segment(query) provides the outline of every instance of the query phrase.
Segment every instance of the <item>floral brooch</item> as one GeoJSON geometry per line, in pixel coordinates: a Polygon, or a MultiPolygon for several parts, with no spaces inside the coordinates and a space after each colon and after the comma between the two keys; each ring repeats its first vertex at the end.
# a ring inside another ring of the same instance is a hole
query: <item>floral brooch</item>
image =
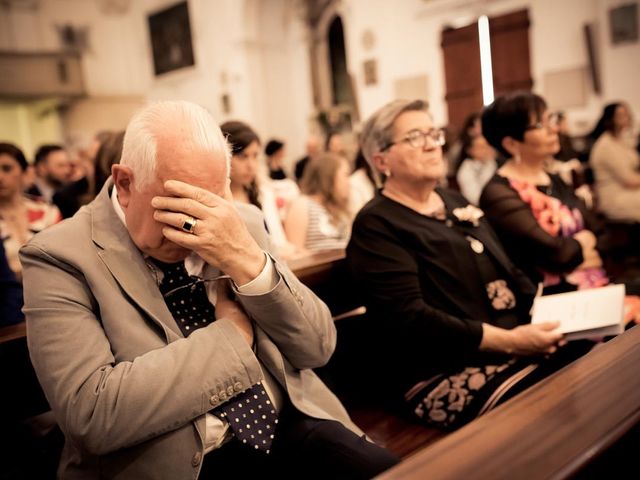
{"type": "Polygon", "coordinates": [[[467,205],[468,206],[453,209],[452,214],[460,224],[468,223],[475,227],[479,226],[479,219],[484,216],[484,212],[479,208],[471,204],[467,205]]]}

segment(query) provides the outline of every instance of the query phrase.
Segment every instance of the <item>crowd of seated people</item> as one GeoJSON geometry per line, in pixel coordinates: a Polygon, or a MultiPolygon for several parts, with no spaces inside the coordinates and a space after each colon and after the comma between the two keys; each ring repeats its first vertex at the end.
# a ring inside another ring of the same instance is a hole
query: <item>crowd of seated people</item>
{"type": "MultiPolygon", "coordinates": [[[[386,400],[421,424],[452,430],[487,412],[589,351],[595,341],[566,342],[556,330],[558,323],[530,324],[530,309],[539,283],[545,294],[603,286],[615,280],[604,268],[592,214],[567,179],[554,173],[553,157],[569,160],[576,157],[566,133],[561,143],[557,119],[540,96],[518,91],[498,98],[480,113],[471,114],[453,150],[459,160],[452,162],[459,192],[441,186],[449,171],[443,154],[444,132],[436,127],[424,101],[394,101],[380,108],[364,123],[355,160],[347,159],[341,135],[329,134],[322,152],[317,136],[309,137],[306,156],[295,167],[296,183],[287,173],[284,142],[273,139],[263,149],[258,135],[246,122],[228,121],[219,126],[230,147],[230,192],[235,202],[260,208],[278,258],[284,261],[327,249],[345,248],[355,291],[366,307],[371,368],[389,380],[386,400]]],[[[26,179],[28,164],[22,152],[12,144],[0,144],[0,220],[3,323],[21,321],[21,269],[17,251],[38,231],[71,216],[98,194],[120,160],[125,131],[100,133],[98,147],[85,167],[74,174],[66,150],[58,145],[45,145],[35,154],[36,180],[30,188],[26,179]]],[[[610,219],[639,223],[640,157],[630,141],[630,110],[623,102],[607,106],[594,132],[590,160],[594,173],[598,209],[610,219]]],[[[640,282],[627,281],[626,321],[640,323],[640,282]]]]}
{"type": "Polygon", "coordinates": [[[13,144],[0,143],[0,236],[9,265],[17,278],[21,278],[22,268],[18,258],[18,250],[31,239],[34,234],[61,220],[61,216],[58,209],[41,198],[24,193],[24,179],[28,166],[26,159],[22,151],[13,144]]]}
{"type": "Polygon", "coordinates": [[[108,131],[99,131],[85,148],[77,148],[76,155],[70,156],[72,163],[72,172],[68,180],[55,191],[52,201],[60,210],[64,218],[70,218],[82,206],[90,202],[99,191],[100,186],[96,185],[96,178],[102,173],[98,171],[98,152],[105,145],[112,143],[112,139],[115,134],[108,131]]]}
{"type": "MultiPolygon", "coordinates": [[[[22,275],[22,268],[18,258],[18,250],[37,233],[73,214],[83,205],[92,200],[110,175],[111,165],[119,161],[124,133],[101,132],[95,139],[95,144],[85,153],[92,158],[82,161],[83,166],[73,169],[69,154],[62,146],[55,144],[42,145],[35,154],[35,179],[30,180],[30,166],[23,152],[16,146],[10,143],[0,143],[0,237],[3,247],[3,255],[19,286],[22,275]]],[[[11,317],[3,316],[2,321],[11,317]]]]}

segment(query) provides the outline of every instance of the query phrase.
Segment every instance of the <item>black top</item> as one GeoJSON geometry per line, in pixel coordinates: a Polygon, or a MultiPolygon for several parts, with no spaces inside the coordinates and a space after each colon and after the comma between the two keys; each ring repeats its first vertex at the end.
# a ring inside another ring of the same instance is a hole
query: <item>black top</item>
{"type": "Polygon", "coordinates": [[[296,162],[295,167],[295,177],[297,182],[300,182],[304,174],[304,171],[311,157],[307,155],[296,162]]]}
{"type": "MultiPolygon", "coordinates": [[[[500,239],[513,262],[535,282],[540,282],[543,278],[541,270],[556,273],[570,273],[583,262],[582,249],[578,241],[572,237],[573,232],[561,232],[555,237],[541,227],[532,210],[532,206],[523,200],[520,195],[507,178],[496,174],[485,187],[480,199],[480,206],[500,239]]],[[[548,196],[558,199],[585,228],[590,229],[590,219],[583,202],[574,194],[573,190],[556,175],[550,175],[551,182],[549,186],[536,186],[538,191],[548,196]]],[[[565,215],[568,210],[564,211],[555,215],[565,215]]]]}
{"type": "Polygon", "coordinates": [[[270,169],[269,172],[270,178],[274,180],[282,180],[287,178],[285,171],[281,168],[277,168],[279,169],[270,169]]]}
{"type": "Polygon", "coordinates": [[[89,192],[89,182],[86,176],[78,180],[68,184],[57,190],[53,196],[52,201],[58,208],[64,218],[69,218],[73,216],[81,206],[81,197],[85,195],[89,192]]]}
{"type": "Polygon", "coordinates": [[[389,369],[391,381],[396,381],[405,389],[435,374],[454,370],[473,364],[497,361],[495,356],[478,352],[484,322],[510,329],[529,320],[528,315],[535,289],[532,283],[512,265],[487,222],[482,218],[477,226],[457,219],[453,214],[454,209],[467,206],[469,202],[460,194],[450,190],[436,189],[446,205],[446,219],[442,220],[422,215],[378,193],[359,213],[355,220],[347,254],[349,264],[370,316],[372,328],[378,333],[381,364],[378,368],[389,369]],[[488,295],[490,281],[500,279],[515,296],[515,307],[510,310],[497,310],[488,295]]]}

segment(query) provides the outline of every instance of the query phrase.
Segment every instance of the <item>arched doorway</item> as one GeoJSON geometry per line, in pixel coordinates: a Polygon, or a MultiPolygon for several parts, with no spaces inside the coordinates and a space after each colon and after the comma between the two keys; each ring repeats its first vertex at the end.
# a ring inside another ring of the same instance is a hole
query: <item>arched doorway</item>
{"type": "Polygon", "coordinates": [[[332,90],[332,105],[353,105],[353,95],[351,85],[351,81],[347,69],[347,65],[344,36],[343,24],[340,16],[336,16],[331,22],[327,34],[327,38],[332,90]]]}

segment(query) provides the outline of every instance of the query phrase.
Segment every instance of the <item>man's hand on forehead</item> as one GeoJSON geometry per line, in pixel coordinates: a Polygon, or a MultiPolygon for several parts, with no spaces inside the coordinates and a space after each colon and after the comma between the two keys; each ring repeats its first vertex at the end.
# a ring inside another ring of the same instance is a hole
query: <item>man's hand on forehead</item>
{"type": "Polygon", "coordinates": [[[224,189],[224,196],[220,196],[207,190],[176,180],[169,180],[164,183],[165,195],[153,197],[151,204],[155,208],[154,219],[164,224],[163,233],[168,240],[195,252],[207,262],[230,275],[237,284],[241,285],[250,281],[261,272],[265,259],[264,254],[248,231],[233,204],[228,182],[224,189]]]}

